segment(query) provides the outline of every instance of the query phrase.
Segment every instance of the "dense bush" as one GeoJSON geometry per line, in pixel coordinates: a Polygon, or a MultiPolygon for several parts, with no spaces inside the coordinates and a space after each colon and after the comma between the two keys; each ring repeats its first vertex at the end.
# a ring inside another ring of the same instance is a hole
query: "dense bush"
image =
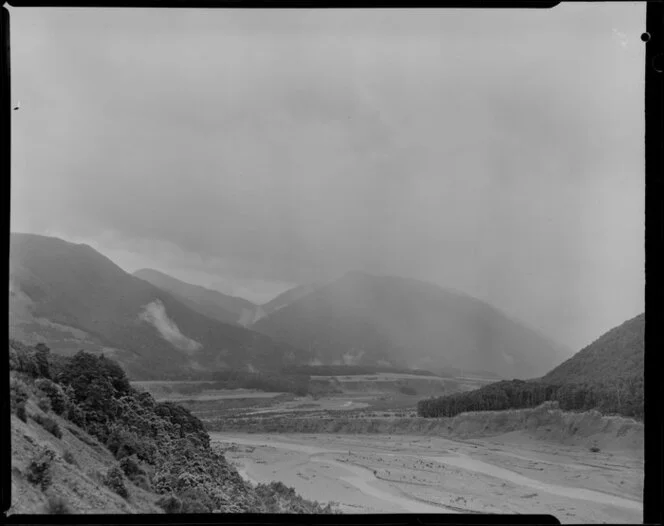
{"type": "Polygon", "coordinates": [[[56,414],[61,415],[64,413],[67,407],[68,401],[64,391],[59,385],[48,379],[44,378],[41,378],[35,381],[35,386],[47,396],[50,402],[50,406],[56,414]]]}
{"type": "Polygon", "coordinates": [[[164,510],[165,513],[172,514],[178,514],[182,512],[182,503],[180,499],[173,495],[169,495],[163,497],[158,500],[155,504],[164,510]]]}
{"type": "Polygon", "coordinates": [[[119,465],[123,472],[130,480],[134,477],[141,475],[146,475],[145,470],[142,469],[135,456],[126,456],[120,461],[119,465]]]}
{"type": "Polygon", "coordinates": [[[29,389],[25,382],[17,377],[12,375],[10,378],[10,400],[12,404],[19,403],[27,401],[29,394],[29,389]]]}
{"type": "Polygon", "coordinates": [[[57,380],[61,385],[67,385],[71,386],[77,402],[87,405],[93,409],[98,408],[99,404],[112,399],[114,394],[122,395],[130,392],[131,387],[127,378],[120,366],[103,356],[96,356],[82,350],[69,359],[68,366],[59,372],[57,380]]]}
{"type": "Polygon", "coordinates": [[[496,382],[476,390],[420,401],[418,405],[418,415],[425,417],[450,417],[468,411],[503,410],[535,407],[546,401],[558,401],[561,409],[569,411],[583,411],[594,409],[606,414],[618,414],[643,420],[643,411],[644,401],[642,376],[634,376],[613,382],[609,385],[599,383],[591,384],[552,384],[539,381],[527,381],[517,380],[496,382]]]}
{"type": "Polygon", "coordinates": [[[132,455],[133,456],[127,456],[121,459],[119,465],[126,477],[137,486],[147,490],[151,490],[150,478],[147,472],[140,464],[136,456],[132,455]]]}
{"type": "MultiPolygon", "coordinates": [[[[40,388],[51,400],[57,399],[64,418],[76,425],[66,427],[77,437],[94,448],[106,446],[120,462],[104,475],[92,473],[92,477],[125,498],[129,495],[124,476],[138,486],[165,495],[158,502],[161,507],[172,512],[198,513],[213,511],[229,512],[266,511],[259,496],[219,454],[210,448],[210,438],[201,421],[184,408],[174,403],[156,403],[151,395],[133,390],[120,366],[105,358],[81,351],[68,358],[60,357],[50,363],[51,384],[39,376],[45,369],[36,365],[36,350],[10,342],[12,374],[19,374],[17,367],[32,371],[40,388]]],[[[280,496],[281,510],[324,509],[297,496],[292,497],[280,496]]],[[[50,484],[49,471],[35,461],[33,480],[50,484]]],[[[37,416],[42,425],[53,428],[48,417],[37,416]]],[[[14,389],[17,393],[22,390],[17,384],[14,389]]]]}
{"type": "Polygon", "coordinates": [[[40,343],[35,346],[35,361],[37,368],[37,375],[43,378],[50,379],[51,377],[49,359],[50,354],[50,350],[44,343],[40,343]]]}
{"type": "Polygon", "coordinates": [[[83,410],[76,404],[70,402],[64,416],[71,422],[76,425],[82,428],[85,426],[85,414],[83,410]]]}
{"type": "Polygon", "coordinates": [[[124,482],[123,473],[119,466],[114,466],[109,469],[104,479],[104,484],[110,489],[122,497],[126,499],[129,494],[124,482]]]}
{"type": "Polygon", "coordinates": [[[29,482],[38,486],[44,491],[52,484],[52,467],[55,454],[52,450],[46,448],[42,448],[31,461],[28,467],[27,479],[29,482]]]}
{"type": "Polygon", "coordinates": [[[43,416],[38,414],[36,414],[31,417],[45,429],[56,437],[61,439],[62,433],[60,426],[51,418],[47,416],[43,416]]]}
{"type": "Polygon", "coordinates": [[[179,496],[182,502],[182,506],[181,513],[210,513],[213,509],[213,503],[211,498],[204,492],[197,488],[190,487],[179,494],[179,496]]]}
{"type": "Polygon", "coordinates": [[[206,448],[209,448],[209,436],[202,422],[183,407],[171,402],[164,402],[156,405],[154,411],[158,415],[170,422],[174,427],[181,438],[187,438],[196,442],[206,448]]]}
{"type": "Polygon", "coordinates": [[[48,413],[50,412],[52,408],[50,399],[47,396],[43,395],[37,398],[37,405],[44,413],[48,413]]]}
{"type": "Polygon", "coordinates": [[[10,377],[10,403],[11,409],[22,421],[27,422],[26,404],[29,396],[29,390],[26,384],[21,380],[13,375],[10,377]]]}
{"type": "Polygon", "coordinates": [[[132,432],[119,425],[113,425],[106,441],[106,446],[118,460],[122,458],[137,454],[142,448],[141,440],[136,433],[132,433],[132,432]]]}

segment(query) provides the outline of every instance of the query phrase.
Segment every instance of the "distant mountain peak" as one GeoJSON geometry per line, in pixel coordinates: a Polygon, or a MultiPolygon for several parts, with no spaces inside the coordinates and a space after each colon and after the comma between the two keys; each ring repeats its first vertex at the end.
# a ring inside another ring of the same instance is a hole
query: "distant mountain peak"
{"type": "Polygon", "coordinates": [[[564,353],[562,347],[546,339],[522,323],[509,317],[496,308],[478,299],[416,279],[393,276],[379,276],[360,271],[352,271],[275,310],[253,324],[253,328],[303,349],[310,349],[314,358],[328,364],[344,360],[353,349],[363,349],[364,353],[353,359],[366,365],[375,364],[380,360],[407,365],[429,356],[437,363],[428,367],[457,367],[469,370],[486,370],[500,376],[529,378],[541,374],[556,364],[564,353]]]}

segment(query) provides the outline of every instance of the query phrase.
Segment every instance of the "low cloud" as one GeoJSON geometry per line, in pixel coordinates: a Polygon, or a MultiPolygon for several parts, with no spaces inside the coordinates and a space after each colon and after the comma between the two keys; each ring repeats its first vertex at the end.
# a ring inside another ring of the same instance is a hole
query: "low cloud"
{"type": "Polygon", "coordinates": [[[360,361],[364,354],[364,350],[357,352],[349,352],[345,353],[342,357],[344,365],[348,365],[352,366],[354,365],[358,365],[360,361]]]}
{"type": "Polygon", "coordinates": [[[144,306],[139,316],[140,319],[154,326],[162,337],[177,348],[188,353],[192,353],[197,351],[202,347],[201,344],[189,338],[181,333],[175,322],[168,317],[164,306],[158,299],[144,306]]]}

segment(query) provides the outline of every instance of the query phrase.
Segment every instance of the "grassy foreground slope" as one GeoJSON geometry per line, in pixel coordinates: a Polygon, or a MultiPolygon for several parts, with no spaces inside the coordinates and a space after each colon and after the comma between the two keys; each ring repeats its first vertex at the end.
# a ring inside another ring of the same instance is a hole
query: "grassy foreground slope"
{"type": "Polygon", "coordinates": [[[72,357],[52,355],[46,346],[29,347],[9,340],[12,425],[12,513],[154,513],[162,510],[168,513],[248,512],[329,513],[332,507],[305,500],[281,483],[254,486],[244,481],[223,455],[211,448],[210,439],[201,422],[182,407],[172,403],[156,403],[150,394],[138,392],[131,387],[122,369],[113,361],[81,351],[72,357]]]}

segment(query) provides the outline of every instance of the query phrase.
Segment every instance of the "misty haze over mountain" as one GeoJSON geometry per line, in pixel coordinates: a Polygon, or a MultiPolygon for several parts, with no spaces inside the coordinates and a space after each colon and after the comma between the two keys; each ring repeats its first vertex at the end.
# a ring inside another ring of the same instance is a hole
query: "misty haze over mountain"
{"type": "Polygon", "coordinates": [[[545,514],[564,524],[651,522],[644,493],[645,414],[644,203],[644,57],[645,3],[563,3],[551,9],[241,9],[67,9],[6,7],[11,17],[11,189],[9,301],[9,359],[11,458],[10,514],[130,513],[467,514],[545,514]]]}
{"type": "Polygon", "coordinates": [[[644,308],[644,223],[642,33],[643,12],[624,4],[563,4],[550,11],[528,10],[214,11],[12,10],[12,96],[21,100],[21,110],[12,115],[12,231],[44,234],[91,245],[129,272],[151,267],[178,279],[262,304],[296,285],[330,281],[352,270],[419,279],[464,292],[487,302],[575,350],[644,308]]]}

